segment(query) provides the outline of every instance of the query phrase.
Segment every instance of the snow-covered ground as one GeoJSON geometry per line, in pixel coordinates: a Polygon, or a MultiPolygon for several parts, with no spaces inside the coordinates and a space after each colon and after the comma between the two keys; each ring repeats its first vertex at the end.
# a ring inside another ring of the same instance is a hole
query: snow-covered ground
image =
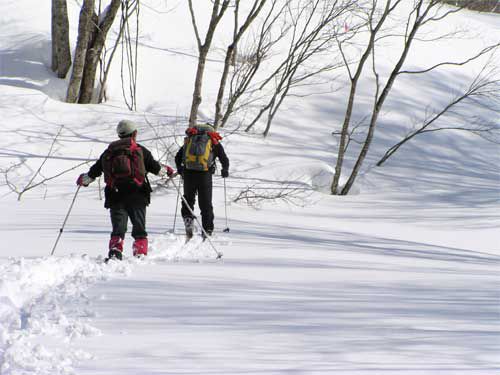
{"type": "MultiPolygon", "coordinates": [[[[225,221],[223,180],[215,177],[214,200],[217,230],[212,244],[225,256],[215,261],[213,248],[199,240],[184,246],[180,218],[174,219],[177,193],[173,186],[156,188],[147,218],[151,249],[145,260],[131,258],[131,239],[127,236],[125,261],[103,264],[111,225],[96,183],[80,191],[54,256],[49,256],[76,190],[75,179],[89,167],[82,166],[24,194],[19,202],[11,188],[24,186],[43,162],[42,175],[48,178],[98,156],[115,136],[115,124],[124,117],[140,123],[139,140],[158,157],[163,153],[156,134],[168,137],[183,131],[191,96],[195,47],[186,7],[181,0],[158,13],[145,7],[141,54],[140,111],[131,114],[121,101],[121,88],[116,76],[110,85],[111,101],[103,105],[69,105],[61,102],[65,85],[49,72],[50,1],[34,9],[30,0],[3,0],[0,4],[0,106],[0,169],[23,163],[0,178],[0,375],[206,374],[251,375],[315,374],[493,375],[500,372],[500,147],[468,133],[456,131],[431,133],[411,142],[382,168],[372,167],[398,135],[402,136],[415,118],[423,117],[426,105],[446,102],[453,88],[466,85],[479,66],[444,69],[428,77],[420,87],[407,78],[398,81],[382,118],[372,151],[352,195],[345,197],[327,195],[333,171],[336,143],[330,132],[342,117],[343,92],[289,99],[265,141],[256,134],[225,133],[224,145],[231,161],[228,196],[233,199],[245,186],[274,187],[281,180],[305,190],[293,205],[278,201],[253,208],[240,203],[228,205],[229,222],[225,221]],[[52,157],[43,163],[54,138],[60,130],[52,157]]],[[[439,53],[465,54],[500,36],[500,18],[468,12],[454,17],[445,27],[468,27],[475,32],[468,39],[449,41],[438,49],[418,47],[409,64],[424,68],[439,53]]],[[[210,114],[218,65],[210,63],[202,112],[210,114]]],[[[74,37],[78,8],[69,3],[74,37]]],[[[369,90],[363,85],[363,103],[369,105],[369,90]]],[[[154,8],[165,6],[163,1],[149,1],[154,8]]]]}

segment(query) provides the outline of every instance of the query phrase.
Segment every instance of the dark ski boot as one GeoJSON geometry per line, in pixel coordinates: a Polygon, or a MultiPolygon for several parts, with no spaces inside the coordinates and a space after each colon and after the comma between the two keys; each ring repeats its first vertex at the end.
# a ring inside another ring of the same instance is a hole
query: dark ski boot
{"type": "Polygon", "coordinates": [[[186,243],[193,237],[194,227],[194,219],[191,217],[185,217],[184,220],[185,229],[186,233],[186,243]]]}
{"type": "Polygon", "coordinates": [[[111,249],[110,251],[109,249],[108,257],[104,259],[106,263],[110,260],[122,260],[122,252],[116,249],[111,249]]]}
{"type": "Polygon", "coordinates": [[[202,232],[202,238],[204,242],[207,238],[207,236],[211,236],[210,237],[212,236],[212,232],[214,231],[211,230],[206,230],[202,232]]]}
{"type": "Polygon", "coordinates": [[[104,259],[106,263],[111,259],[122,260],[122,253],[123,249],[124,241],[121,237],[117,236],[112,236],[109,242],[109,248],[108,257],[104,259]]]}

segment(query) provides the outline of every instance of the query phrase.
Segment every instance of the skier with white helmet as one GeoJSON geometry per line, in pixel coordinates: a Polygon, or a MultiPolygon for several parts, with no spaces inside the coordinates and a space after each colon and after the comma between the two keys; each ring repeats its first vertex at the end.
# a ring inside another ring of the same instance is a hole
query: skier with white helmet
{"type": "Polygon", "coordinates": [[[156,161],[149,150],[136,142],[137,132],[137,126],[133,121],[123,120],[118,123],[116,130],[119,139],[111,143],[87,173],[79,175],[77,185],[86,187],[104,172],[105,184],[105,201],[104,206],[110,210],[112,229],[109,247],[108,259],[122,259],[122,255],[128,219],[132,222],[133,256],[146,256],[148,251],[148,241],[146,227],[146,208],[150,203],[151,186],[147,177],[147,172],[152,173],[161,177],[166,176],[170,177],[174,172],[170,166],[161,164],[156,161]]]}

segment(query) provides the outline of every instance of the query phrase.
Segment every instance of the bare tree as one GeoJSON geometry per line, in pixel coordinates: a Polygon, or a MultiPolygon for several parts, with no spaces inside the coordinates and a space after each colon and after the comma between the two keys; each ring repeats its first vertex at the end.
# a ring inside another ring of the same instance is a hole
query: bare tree
{"type": "Polygon", "coordinates": [[[284,182],[278,187],[262,187],[255,185],[247,186],[239,191],[239,193],[230,200],[235,203],[240,202],[254,208],[259,208],[264,203],[275,203],[276,201],[280,201],[297,206],[305,206],[304,202],[307,197],[311,195],[311,189],[303,186],[298,186],[298,184],[284,182]]]}
{"type": "Polygon", "coordinates": [[[77,42],[74,59],[72,72],[68,88],[66,101],[70,103],[77,103],[79,97],[82,79],[85,66],[86,56],[92,29],[92,19],[94,12],[95,0],[83,0],[82,7],[80,13],[77,42]]]}
{"type": "MultiPolygon", "coordinates": [[[[129,103],[124,87],[123,69],[124,63],[124,56],[129,56],[129,51],[134,50],[132,40],[129,32],[130,28],[129,22],[131,18],[135,13],[136,19],[136,24],[137,28],[136,33],[136,40],[135,47],[137,47],[138,37],[139,11],[139,0],[132,0],[130,1],[122,2],[122,9],[120,21],[120,27],[117,36],[111,49],[111,53],[107,57],[107,51],[104,47],[103,55],[101,61],[101,67],[99,83],[100,88],[99,90],[98,103],[102,103],[106,98],[106,85],[112,62],[115,56],[118,46],[122,45],[122,85],[124,98],[127,105],[130,110],[134,109],[134,106],[136,102],[135,98],[136,92],[133,90],[137,88],[135,84],[131,89],[131,103],[129,103]],[[128,51],[127,53],[123,53],[124,50],[128,51]]],[[[131,70],[134,72],[137,67],[137,48],[134,49],[136,50],[131,53],[136,56],[131,62],[127,61],[127,66],[133,65],[135,62],[135,70],[132,66],[131,70]]],[[[134,75],[135,80],[131,78],[131,81],[135,81],[138,75],[134,75]]]]}
{"type": "MultiPolygon", "coordinates": [[[[461,8],[444,8],[438,0],[413,0],[413,6],[407,14],[407,19],[404,25],[403,46],[399,56],[384,84],[379,74],[376,59],[376,50],[377,42],[388,36],[396,36],[391,29],[387,35],[373,37],[373,33],[384,17],[387,19],[392,12],[403,2],[399,0],[386,0],[384,9],[379,16],[379,21],[374,23],[374,9],[377,5],[376,1],[372,0],[372,6],[367,25],[370,31],[370,40],[361,59],[357,66],[358,69],[361,62],[365,63],[371,55],[372,69],[375,80],[374,98],[367,132],[354,166],[346,183],[340,192],[341,196],[348,194],[364,162],[374,136],[377,123],[383,106],[390,93],[396,78],[403,74],[415,74],[428,72],[444,65],[462,65],[474,59],[474,57],[458,63],[446,61],[420,71],[402,71],[402,67],[413,44],[417,39],[416,37],[422,26],[441,21],[450,15],[461,10],[461,8]]],[[[347,107],[346,117],[342,131],[342,137],[346,137],[349,130],[350,116],[349,107],[352,112],[352,102],[355,98],[355,93],[350,96],[347,107]]],[[[332,194],[338,194],[338,182],[340,177],[342,162],[337,159],[337,166],[331,189],[332,194]]],[[[338,153],[341,160],[345,149],[341,140],[338,153]]],[[[357,75],[350,74],[351,79],[357,75]]],[[[348,61],[344,58],[347,67],[348,61]]],[[[489,50],[493,47],[489,47],[485,50],[489,50]]]]}
{"type": "Polygon", "coordinates": [[[481,0],[477,1],[465,0],[441,0],[441,2],[449,4],[455,6],[464,6],[470,9],[475,10],[487,12],[500,13],[500,0],[481,0]]]}
{"type": "Polygon", "coordinates": [[[233,39],[231,43],[227,48],[224,63],[224,65],[215,106],[215,113],[214,126],[217,130],[223,117],[222,110],[222,103],[224,96],[227,81],[229,74],[230,66],[235,64],[236,48],[244,33],[247,31],[251,24],[257,17],[263,8],[267,1],[268,0],[254,0],[251,9],[247,14],[243,24],[239,28],[239,20],[240,0],[235,0],[234,21],[234,26],[233,39]]]}
{"type": "Polygon", "coordinates": [[[139,31],[139,0],[132,0],[132,3],[127,2],[125,6],[122,7],[122,17],[121,22],[123,29],[123,33],[121,41],[122,48],[121,49],[121,76],[123,97],[127,105],[130,110],[137,110],[137,88],[138,66],[138,53],[139,31]],[[129,18],[135,13],[135,38],[132,34],[129,18]],[[126,92],[125,85],[126,81],[128,81],[128,93],[126,92]]]}
{"type": "Polygon", "coordinates": [[[292,89],[306,84],[305,82],[320,74],[338,67],[338,63],[325,62],[315,65],[311,62],[314,57],[318,57],[325,53],[329,50],[331,42],[334,38],[336,32],[330,32],[331,25],[345,13],[349,10],[354,2],[347,0],[306,0],[287,4],[286,13],[289,19],[290,27],[290,41],[286,55],[276,69],[263,80],[258,89],[263,90],[267,87],[272,86],[270,97],[247,127],[247,132],[259,121],[263,114],[267,113],[266,127],[263,133],[264,137],[268,135],[273,120],[281,105],[292,89]]]}
{"type": "Polygon", "coordinates": [[[230,0],[223,0],[221,5],[221,0],[214,0],[210,20],[204,41],[202,42],[197,23],[192,0],[188,0],[190,13],[198,48],[198,63],[195,80],[192,103],[189,120],[189,125],[192,126],[196,125],[198,112],[202,99],[201,93],[206,61],[208,56],[216,29],[219,23],[230,4],[230,0]]]}
{"type": "Polygon", "coordinates": [[[99,59],[103,50],[107,35],[114,21],[121,4],[121,0],[112,0],[106,8],[99,16],[93,15],[97,22],[92,24],[94,28],[91,39],[90,39],[85,58],[85,65],[82,80],[79,99],[79,103],[90,103],[93,98],[94,86],[99,59]]]}
{"type": "Polygon", "coordinates": [[[69,24],[66,0],[52,0],[52,18],[51,22],[52,36],[52,63],[51,67],[54,72],[56,72],[59,78],[65,78],[71,66],[71,55],[69,39],[69,24]]]}
{"type": "Polygon", "coordinates": [[[359,60],[353,69],[344,51],[343,44],[354,37],[359,29],[355,29],[352,33],[342,40],[341,38],[337,38],[338,47],[345,64],[349,78],[350,84],[350,89],[346,107],[342,128],[340,135],[335,172],[331,187],[332,194],[337,194],[344,159],[347,148],[346,146],[350,131],[349,130],[359,81],[366,64],[374,48],[376,38],[389,16],[391,15],[402,0],[398,0],[392,3],[390,0],[386,2],[385,7],[380,15],[377,12],[376,2],[373,2],[367,13],[366,27],[368,28],[368,41],[359,60]]]}
{"type": "Polygon", "coordinates": [[[454,121],[453,125],[448,125],[444,124],[436,125],[440,120],[461,104],[469,103],[476,108],[480,108],[487,112],[492,111],[497,119],[500,117],[500,79],[494,78],[494,72],[483,69],[474,79],[467,89],[460,94],[455,96],[452,100],[441,109],[426,117],[418,128],[413,130],[387,150],[383,157],[377,162],[376,166],[381,166],[405,144],[417,136],[425,133],[446,130],[458,130],[467,131],[487,139],[489,135],[500,132],[500,128],[498,123],[492,123],[483,119],[477,118],[467,119],[460,115],[462,122],[454,121]],[[496,103],[495,107],[488,103],[496,103]]]}
{"type": "Polygon", "coordinates": [[[278,0],[269,0],[269,6],[262,20],[256,29],[255,36],[251,36],[245,44],[240,39],[238,53],[233,51],[233,62],[227,101],[222,117],[218,122],[218,126],[223,127],[232,115],[236,113],[242,108],[248,108],[254,103],[262,99],[260,95],[252,95],[259,91],[251,87],[260,69],[262,64],[268,57],[275,46],[286,36],[289,25],[282,21],[284,11],[291,0],[282,1],[278,0]],[[244,96],[249,97],[245,100],[241,101],[244,96]]]}
{"type": "Polygon", "coordinates": [[[111,0],[102,12],[96,13],[95,8],[95,0],[83,0],[80,16],[77,43],[71,78],[67,93],[67,102],[74,103],[89,103],[93,100],[95,78],[100,57],[103,50],[107,35],[113,23],[122,2],[122,0],[111,0]]]}

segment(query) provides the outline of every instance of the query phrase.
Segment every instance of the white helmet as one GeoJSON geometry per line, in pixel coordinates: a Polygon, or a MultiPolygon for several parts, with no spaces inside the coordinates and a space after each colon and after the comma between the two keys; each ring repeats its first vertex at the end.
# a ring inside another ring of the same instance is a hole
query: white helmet
{"type": "Polygon", "coordinates": [[[120,138],[123,138],[131,135],[131,134],[137,130],[137,127],[135,123],[129,120],[121,120],[118,124],[116,130],[117,133],[120,138]]]}

